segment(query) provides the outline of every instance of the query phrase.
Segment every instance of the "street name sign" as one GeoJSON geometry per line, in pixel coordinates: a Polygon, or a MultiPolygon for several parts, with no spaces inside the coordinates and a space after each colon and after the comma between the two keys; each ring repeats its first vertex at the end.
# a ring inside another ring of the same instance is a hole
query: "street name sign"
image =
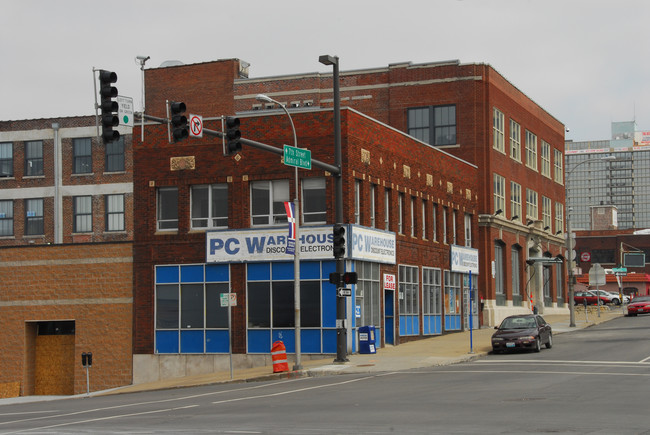
{"type": "Polygon", "coordinates": [[[311,161],[311,152],[310,150],[284,145],[283,150],[283,162],[285,165],[292,166],[304,169],[311,169],[312,166],[311,161]]]}

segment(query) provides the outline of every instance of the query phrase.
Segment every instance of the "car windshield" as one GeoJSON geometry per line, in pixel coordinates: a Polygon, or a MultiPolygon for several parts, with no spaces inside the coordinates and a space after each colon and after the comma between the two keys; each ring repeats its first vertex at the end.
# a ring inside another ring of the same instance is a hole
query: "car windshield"
{"type": "Polygon", "coordinates": [[[633,302],[650,302],[650,296],[643,296],[641,297],[637,297],[633,299],[633,302]]]}
{"type": "Polygon", "coordinates": [[[536,322],[534,318],[528,317],[520,317],[518,318],[506,318],[502,323],[499,329],[528,329],[536,327],[536,322]]]}

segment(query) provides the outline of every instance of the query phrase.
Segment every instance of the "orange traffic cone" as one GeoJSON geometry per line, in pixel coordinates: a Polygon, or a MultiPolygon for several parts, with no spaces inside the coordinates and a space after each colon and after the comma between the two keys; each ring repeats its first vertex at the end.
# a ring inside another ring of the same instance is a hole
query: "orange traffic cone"
{"type": "Polygon", "coordinates": [[[285,347],[282,341],[275,341],[272,347],[271,352],[273,363],[273,373],[284,372],[289,371],[289,370],[285,347]]]}

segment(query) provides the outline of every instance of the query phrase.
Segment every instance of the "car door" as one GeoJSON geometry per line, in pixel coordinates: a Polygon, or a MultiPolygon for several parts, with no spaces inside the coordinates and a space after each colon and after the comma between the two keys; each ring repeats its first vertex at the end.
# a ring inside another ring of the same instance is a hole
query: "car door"
{"type": "Polygon", "coordinates": [[[536,319],[539,331],[540,339],[542,344],[544,344],[548,342],[550,330],[550,326],[546,322],[541,316],[537,316],[536,319]]]}

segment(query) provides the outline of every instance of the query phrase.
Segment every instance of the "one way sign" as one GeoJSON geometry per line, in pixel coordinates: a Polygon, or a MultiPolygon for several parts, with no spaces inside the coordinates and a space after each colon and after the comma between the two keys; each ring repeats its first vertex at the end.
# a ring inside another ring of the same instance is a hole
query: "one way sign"
{"type": "Polygon", "coordinates": [[[350,297],[352,293],[351,289],[347,288],[338,288],[337,291],[337,295],[340,297],[350,297]]]}

